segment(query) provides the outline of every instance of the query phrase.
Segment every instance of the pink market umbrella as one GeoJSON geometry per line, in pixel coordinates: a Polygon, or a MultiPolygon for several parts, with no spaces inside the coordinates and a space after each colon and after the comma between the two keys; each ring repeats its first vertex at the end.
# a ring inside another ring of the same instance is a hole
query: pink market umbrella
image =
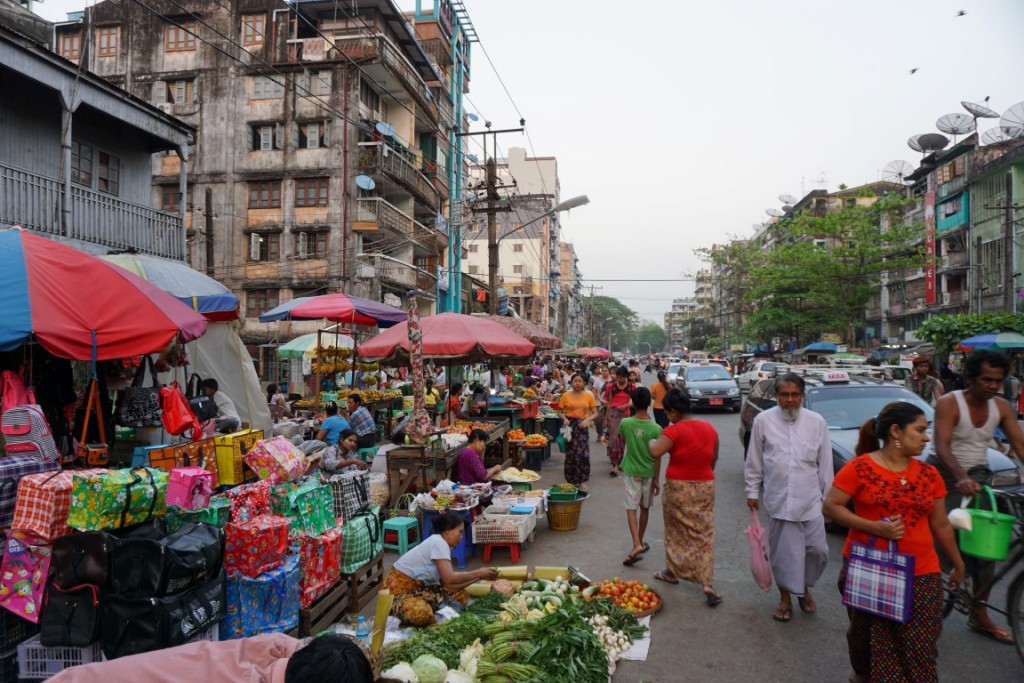
{"type": "MultiPolygon", "coordinates": [[[[452,364],[527,359],[533,354],[536,345],[498,323],[479,317],[447,312],[425,317],[420,322],[422,337],[422,358],[447,361],[452,364]]],[[[407,362],[411,354],[410,334],[406,322],[396,325],[358,346],[359,355],[367,359],[378,360],[386,364],[399,364],[407,362]]]]}
{"type": "Polygon", "coordinates": [[[607,358],[611,356],[611,352],[609,350],[602,347],[584,347],[576,349],[576,354],[583,357],[592,358],[607,358]]]}
{"type": "Polygon", "coordinates": [[[425,407],[425,386],[423,360],[423,332],[421,327],[417,299],[415,290],[411,290],[406,296],[408,302],[407,317],[407,332],[410,364],[413,388],[413,407],[412,418],[407,430],[411,440],[418,445],[422,445],[426,443],[427,436],[432,432],[431,423],[425,407]]]}

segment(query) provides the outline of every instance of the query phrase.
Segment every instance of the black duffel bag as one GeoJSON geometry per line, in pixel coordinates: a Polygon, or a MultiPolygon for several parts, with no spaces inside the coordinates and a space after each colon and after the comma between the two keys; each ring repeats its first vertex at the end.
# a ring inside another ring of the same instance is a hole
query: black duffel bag
{"type": "Polygon", "coordinates": [[[40,644],[46,647],[86,647],[97,641],[100,636],[100,589],[91,583],[65,588],[50,582],[46,590],[39,618],[40,634],[40,644]]]}
{"type": "Polygon", "coordinates": [[[109,567],[109,555],[114,539],[103,531],[83,531],[62,536],[54,540],[52,549],[51,562],[52,581],[59,587],[66,589],[87,584],[92,584],[102,588],[107,587],[109,567]]]}
{"type": "Polygon", "coordinates": [[[157,540],[149,538],[129,538],[117,540],[111,551],[110,578],[113,591],[121,597],[136,598],[159,597],[181,593],[207,583],[221,572],[225,536],[219,527],[203,523],[188,523],[173,534],[157,540]]]}
{"type": "Polygon", "coordinates": [[[225,617],[225,578],[222,572],[213,580],[197,588],[178,595],[160,598],[128,598],[118,595],[105,596],[101,606],[101,645],[104,655],[109,659],[177,646],[188,642],[198,633],[210,628],[225,617]]]}

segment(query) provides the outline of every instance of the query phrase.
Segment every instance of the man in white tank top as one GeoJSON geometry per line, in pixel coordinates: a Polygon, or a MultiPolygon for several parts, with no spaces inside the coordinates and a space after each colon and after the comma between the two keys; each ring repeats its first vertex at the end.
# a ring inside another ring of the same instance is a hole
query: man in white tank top
{"type": "MultiPolygon", "coordinates": [[[[987,451],[997,428],[1002,428],[1016,453],[1024,453],[1024,437],[1016,418],[1016,409],[1000,396],[1010,365],[1006,356],[997,352],[981,349],[971,353],[966,360],[963,373],[967,388],[952,392],[939,399],[935,411],[934,432],[936,464],[947,486],[946,511],[959,505],[962,496],[972,496],[982,488],[979,479],[984,481],[992,476],[987,467],[987,451]]],[[[969,616],[968,627],[1001,643],[1014,644],[1009,633],[995,624],[985,608],[981,606],[969,616]]],[[[994,569],[994,563],[976,560],[968,563],[968,574],[976,576],[982,584],[994,569]]],[[[987,599],[987,594],[975,596],[987,599]]]]}

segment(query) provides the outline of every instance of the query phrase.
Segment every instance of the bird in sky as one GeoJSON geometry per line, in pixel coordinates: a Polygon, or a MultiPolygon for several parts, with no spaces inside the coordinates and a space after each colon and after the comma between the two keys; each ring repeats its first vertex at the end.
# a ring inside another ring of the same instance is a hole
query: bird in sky
{"type": "Polygon", "coordinates": [[[966,10],[959,10],[956,16],[959,17],[964,16],[967,14],[966,10]]]}
{"type": "Polygon", "coordinates": [[[916,68],[913,68],[909,70],[909,74],[912,75],[913,75],[920,69],[916,68]]]}

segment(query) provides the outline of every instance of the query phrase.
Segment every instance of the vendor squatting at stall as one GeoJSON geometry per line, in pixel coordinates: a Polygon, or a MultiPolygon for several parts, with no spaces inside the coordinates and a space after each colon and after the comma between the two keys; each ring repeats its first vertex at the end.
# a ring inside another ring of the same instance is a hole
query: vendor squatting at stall
{"type": "Polygon", "coordinates": [[[434,613],[446,600],[453,599],[464,604],[470,599],[464,588],[480,580],[491,580],[497,577],[497,570],[492,567],[484,567],[476,570],[459,572],[453,570],[450,551],[459,544],[465,531],[465,520],[459,512],[449,511],[437,516],[433,523],[433,534],[397,560],[385,578],[383,587],[389,590],[394,597],[392,612],[404,622],[417,626],[428,626],[434,623],[434,613]]]}

